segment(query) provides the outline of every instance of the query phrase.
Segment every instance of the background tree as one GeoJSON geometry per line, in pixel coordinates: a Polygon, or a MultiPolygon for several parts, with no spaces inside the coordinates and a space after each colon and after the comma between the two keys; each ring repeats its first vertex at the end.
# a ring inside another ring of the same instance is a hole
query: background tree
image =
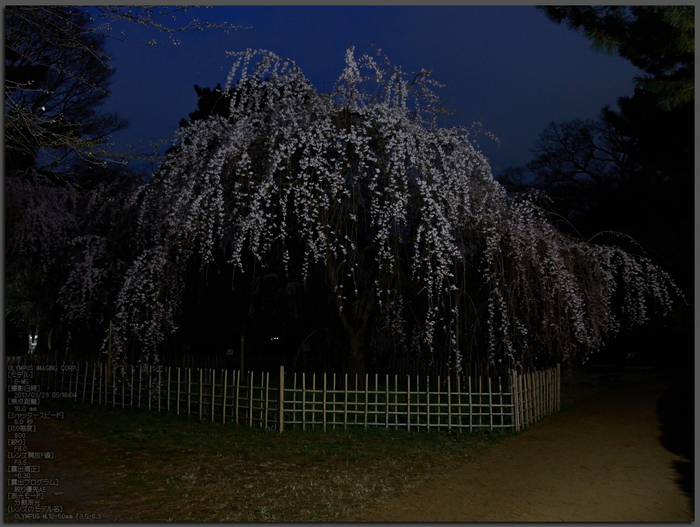
{"type": "Polygon", "coordinates": [[[555,6],[541,7],[547,17],[557,23],[565,22],[571,30],[583,30],[584,35],[593,41],[594,48],[611,54],[615,52],[649,75],[637,78],[637,86],[657,95],[658,104],[665,109],[686,105],[694,100],[694,5],[675,6],[555,6]]]}
{"type": "Polygon", "coordinates": [[[219,83],[213,90],[209,88],[201,88],[195,84],[194,88],[198,98],[198,109],[188,115],[190,120],[182,119],[179,124],[182,129],[194,121],[207,119],[215,114],[227,118],[230,116],[230,106],[231,102],[229,93],[223,91],[219,83]]]}
{"type": "Polygon", "coordinates": [[[141,183],[140,177],[123,168],[106,169],[100,167],[96,176],[92,165],[75,170],[73,177],[81,186],[76,186],[35,170],[24,172],[22,176],[8,175],[5,179],[6,208],[5,291],[6,322],[8,333],[14,333],[14,326],[23,334],[39,335],[40,351],[45,352],[51,345],[47,338],[50,333],[54,344],[64,352],[71,340],[73,350],[79,342],[95,352],[102,340],[92,341],[108,323],[121,275],[131,260],[128,244],[131,219],[127,202],[135,187],[141,183]]]}
{"type": "Polygon", "coordinates": [[[471,145],[469,128],[438,128],[435,115],[443,111],[426,70],[409,77],[386,61],[381,65],[368,55],[356,60],[352,48],[346,53],[346,67],[332,95],[318,94],[294,63],[268,52],[239,53],[225,90],[230,112],[190,122],[179,131],[178,144],[138,196],[139,216],[135,242],[139,252],[119,291],[114,347],[122,351],[133,341],[143,352],[143,360],[157,360],[160,343],[176,329],[190,262],[250,276],[249,285],[259,272],[324,284],[345,341],[345,369],[350,373],[363,373],[373,320],[390,329],[393,340],[406,349],[419,348],[459,369],[466,354],[482,349],[490,363],[512,368],[552,360],[581,361],[622,325],[643,323],[653,310],[669,310],[674,288],[665,273],[642,256],[632,256],[615,247],[588,244],[555,231],[529,198],[511,200],[493,178],[485,158],[471,145]],[[479,334],[464,334],[460,328],[481,327],[479,334]],[[255,55],[261,59],[255,67],[248,66],[255,55]]]}
{"type": "Polygon", "coordinates": [[[73,7],[29,6],[6,6],[5,11],[5,117],[6,161],[8,170],[28,168],[38,163],[43,169],[64,170],[76,156],[96,162],[106,157],[106,152],[97,146],[106,141],[110,134],[126,126],[126,122],[112,114],[100,114],[97,110],[109,95],[108,88],[115,70],[110,65],[111,60],[104,51],[105,37],[89,31],[90,18],[85,12],[73,7]],[[37,159],[40,153],[46,154],[41,160],[37,159]]]}
{"type": "MultiPolygon", "coordinates": [[[[95,327],[110,318],[109,310],[122,267],[129,261],[127,240],[129,215],[126,198],[142,177],[120,167],[133,155],[117,155],[109,150],[109,136],[127,124],[115,115],[100,113],[99,108],[109,95],[110,82],[115,71],[105,50],[106,38],[116,38],[126,41],[126,34],[112,34],[113,22],[122,21],[148,26],[167,35],[169,43],[177,43],[173,36],[182,31],[207,28],[232,28],[229,24],[203,24],[193,19],[186,27],[174,28],[161,22],[164,16],[182,12],[186,8],[150,8],[142,6],[5,6],[5,205],[7,213],[6,234],[6,323],[9,329],[15,324],[35,335],[40,326],[42,338],[53,329],[64,328],[62,344],[71,336],[96,334],[95,327]]],[[[46,349],[47,341],[41,340],[41,348],[46,349]]]]}
{"type": "MultiPolygon", "coordinates": [[[[88,8],[71,6],[5,6],[5,127],[7,169],[33,167],[40,151],[43,155],[39,166],[57,171],[65,170],[76,157],[92,162],[124,161],[134,157],[133,153],[118,155],[108,149],[107,140],[112,133],[125,127],[127,123],[113,114],[101,114],[97,110],[109,95],[109,86],[115,71],[111,64],[112,60],[105,50],[106,38],[128,42],[125,32],[113,32],[114,22],[123,21],[148,27],[167,36],[166,43],[179,44],[176,35],[182,32],[207,28],[228,30],[241,28],[227,23],[216,24],[204,23],[193,17],[186,26],[174,27],[163,20],[171,21],[188,10],[184,7],[112,6],[93,6],[88,8]]],[[[157,40],[153,39],[142,45],[155,45],[157,40]]]]}
{"type": "MultiPolygon", "coordinates": [[[[675,277],[690,297],[693,289],[694,191],[694,6],[624,6],[602,7],[542,7],[547,16],[557,23],[566,22],[571,29],[580,30],[593,41],[596,49],[617,53],[650,75],[637,81],[638,86],[632,97],[621,97],[618,101],[618,111],[605,107],[598,122],[552,124],[544,131],[534,149],[535,159],[527,165],[525,180],[553,197],[555,211],[568,219],[576,217],[575,226],[586,238],[610,229],[628,234],[650,255],[675,277]]],[[[503,180],[512,186],[524,174],[523,170],[512,169],[505,172],[503,180]]]]}
{"type": "MultiPolygon", "coordinates": [[[[598,50],[619,53],[650,76],[638,78],[634,96],[619,98],[617,111],[606,106],[597,121],[574,121],[559,124],[551,123],[543,132],[534,149],[534,159],[525,167],[507,169],[500,179],[512,193],[537,189],[547,195],[543,205],[550,213],[550,217],[563,232],[578,233],[596,242],[614,243],[633,253],[645,254],[671,274],[689,298],[693,298],[694,280],[694,106],[694,28],[694,6],[634,7],[542,7],[550,20],[566,23],[571,29],[582,30],[598,50]]],[[[656,329],[623,333],[615,347],[625,352],[653,353],[673,342],[676,350],[686,349],[692,354],[692,306],[686,305],[662,324],[658,321],[652,325],[656,329]]]]}
{"type": "Polygon", "coordinates": [[[57,304],[62,311],[61,326],[70,328],[73,343],[94,353],[98,350],[102,341],[100,329],[108,326],[115,313],[115,303],[121,280],[135,256],[130,240],[135,231],[135,214],[130,200],[136,189],[144,183],[144,175],[135,173],[123,167],[100,168],[88,165],[77,168],[73,176],[82,189],[76,228],[66,248],[62,262],[65,272],[57,298],[57,304]]]}

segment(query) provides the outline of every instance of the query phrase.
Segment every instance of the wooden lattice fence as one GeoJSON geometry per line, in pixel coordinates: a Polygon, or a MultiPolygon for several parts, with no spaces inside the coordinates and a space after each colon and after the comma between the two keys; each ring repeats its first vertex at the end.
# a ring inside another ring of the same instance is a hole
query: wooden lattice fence
{"type": "MultiPolygon", "coordinates": [[[[29,386],[40,387],[40,392],[51,398],[63,398],[115,407],[132,407],[197,416],[201,419],[283,430],[292,427],[323,429],[362,426],[402,428],[413,430],[440,428],[471,431],[480,428],[521,430],[560,408],[560,367],[523,374],[510,373],[507,379],[447,377],[431,384],[430,377],[365,375],[364,382],[346,375],[286,373],[283,366],[273,377],[269,372],[258,373],[224,370],[166,367],[157,369],[134,366],[108,368],[105,363],[69,362],[42,365],[40,358],[7,357],[7,369],[23,369],[31,374],[29,386]]],[[[8,404],[39,404],[36,392],[8,384],[8,404]]]]}

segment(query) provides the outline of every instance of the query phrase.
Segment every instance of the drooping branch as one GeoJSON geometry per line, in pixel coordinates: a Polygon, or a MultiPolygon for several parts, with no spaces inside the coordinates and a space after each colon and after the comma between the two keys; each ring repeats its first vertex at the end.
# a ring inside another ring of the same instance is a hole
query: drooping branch
{"type": "MultiPolygon", "coordinates": [[[[513,365],[530,363],[541,355],[571,360],[583,358],[617,328],[615,313],[622,306],[631,323],[641,323],[648,313],[644,299],[654,298],[662,309],[669,309],[672,287],[670,280],[646,261],[604,246],[590,244],[559,234],[528,199],[512,200],[492,177],[488,163],[470,141],[471,129],[436,127],[427,72],[407,77],[397,68],[377,64],[371,56],[356,60],[352,48],[346,55],[346,67],[332,96],[319,95],[294,63],[267,52],[250,51],[233,55],[235,62],[225,90],[231,110],[187,123],[179,132],[179,142],[141,196],[138,242],[143,252],[120,299],[124,306],[115,325],[119,343],[133,335],[153,352],[167,327],[173,329],[180,281],[155,281],[169,261],[168,276],[185,276],[176,270],[197,253],[204,265],[222,254],[235,269],[246,272],[247,262],[274,267],[293,279],[322,275],[355,359],[363,362],[370,321],[386,320],[401,343],[411,330],[411,347],[421,347],[432,356],[433,350],[446,348],[458,369],[463,351],[474,345],[488,350],[489,360],[513,365]],[[367,82],[380,84],[379,96],[371,97],[366,89],[367,82]],[[483,329],[478,332],[463,331],[464,324],[483,329]],[[387,314],[387,306],[396,306],[396,316],[387,314]]],[[[360,372],[363,366],[358,362],[347,369],[360,372]]]]}

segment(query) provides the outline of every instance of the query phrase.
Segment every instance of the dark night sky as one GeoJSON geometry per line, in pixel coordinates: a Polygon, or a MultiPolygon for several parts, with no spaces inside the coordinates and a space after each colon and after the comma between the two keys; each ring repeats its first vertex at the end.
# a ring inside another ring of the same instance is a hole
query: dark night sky
{"type": "MultiPolygon", "coordinates": [[[[605,105],[615,106],[618,97],[633,94],[633,78],[641,72],[621,58],[595,52],[586,38],[552,22],[532,6],[218,6],[192,9],[176,18],[182,24],[195,17],[206,23],[226,21],[252,27],[236,31],[208,30],[178,34],[181,45],[133,46],[110,40],[108,46],[116,68],[111,99],[103,108],[128,119],[131,127],[112,136],[116,146],[170,139],[180,120],[195,109],[198,101],[192,86],[213,87],[219,82],[223,87],[233,61],[224,52],[263,48],[294,60],[319,91],[330,91],[344,66],[344,51],[350,46],[356,46],[356,57],[373,52],[372,43],[383,50],[392,63],[409,73],[432,68],[433,78],[447,86],[438,92],[449,109],[456,111],[461,125],[481,120],[483,128],[499,136],[500,146],[483,136],[479,144],[490,161],[495,174],[508,167],[521,166],[531,160],[531,149],[547,123],[596,118],[605,105]]],[[[132,25],[116,25],[113,30],[125,29],[127,40],[138,43],[152,39],[167,43],[167,36],[132,25]]]]}

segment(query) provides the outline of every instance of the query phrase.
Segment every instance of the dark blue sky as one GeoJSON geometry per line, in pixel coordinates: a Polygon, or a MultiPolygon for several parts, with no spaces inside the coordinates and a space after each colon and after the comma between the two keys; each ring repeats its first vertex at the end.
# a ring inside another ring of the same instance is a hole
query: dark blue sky
{"type": "MultiPolygon", "coordinates": [[[[117,70],[112,87],[112,97],[104,109],[128,118],[131,127],[113,136],[116,147],[171,138],[180,120],[195,109],[198,101],[192,86],[213,87],[218,83],[224,85],[232,63],[225,52],[264,48],[295,61],[319,91],[330,91],[344,67],[344,51],[354,44],[357,56],[373,52],[372,43],[383,50],[392,63],[409,72],[431,69],[433,78],[447,86],[438,92],[449,109],[456,111],[462,125],[481,120],[483,128],[496,134],[501,142],[500,147],[485,137],[479,141],[496,174],[506,167],[522,166],[533,158],[530,150],[548,123],[597,118],[604,105],[614,106],[618,97],[633,94],[633,78],[641,72],[623,59],[595,52],[586,38],[550,21],[533,6],[220,6],[192,9],[178,16],[177,23],[185,23],[194,16],[204,23],[225,21],[252,27],[236,31],[208,30],[178,34],[181,45],[135,47],[114,41],[107,44],[117,70]]],[[[115,30],[122,28],[131,42],[167,41],[167,36],[132,25],[115,26],[115,30]]]]}

